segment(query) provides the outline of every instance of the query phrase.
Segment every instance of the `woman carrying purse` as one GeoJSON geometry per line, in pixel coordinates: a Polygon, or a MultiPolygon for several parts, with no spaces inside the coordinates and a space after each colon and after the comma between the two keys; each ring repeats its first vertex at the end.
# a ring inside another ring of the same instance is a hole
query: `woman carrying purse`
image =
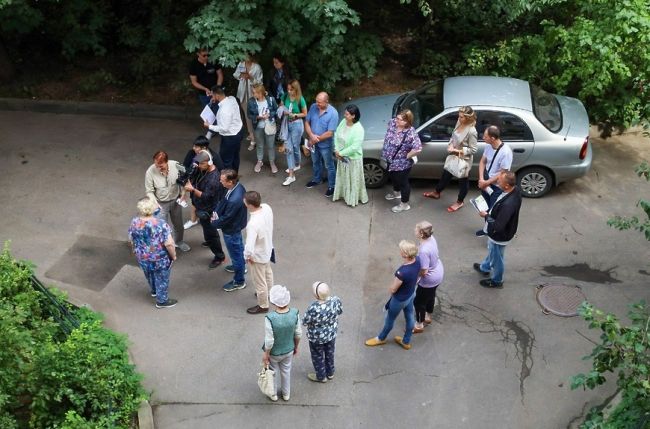
{"type": "MultiPolygon", "coordinates": [[[[448,207],[447,212],[452,213],[463,207],[465,198],[468,192],[469,187],[468,178],[473,162],[473,155],[477,150],[476,114],[470,106],[464,106],[459,109],[459,117],[447,148],[449,154],[448,158],[454,156],[467,163],[467,167],[461,171],[457,177],[459,182],[459,190],[457,201],[448,207]]],[[[440,198],[441,193],[449,183],[454,175],[445,168],[441,178],[433,191],[423,193],[424,197],[436,199],[440,198]]]]}

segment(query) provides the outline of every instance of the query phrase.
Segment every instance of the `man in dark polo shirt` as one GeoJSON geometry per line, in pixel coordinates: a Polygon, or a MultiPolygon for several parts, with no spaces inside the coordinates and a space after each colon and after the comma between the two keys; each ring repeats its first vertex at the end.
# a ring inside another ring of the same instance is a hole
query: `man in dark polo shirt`
{"type": "Polygon", "coordinates": [[[216,85],[221,87],[223,83],[223,72],[219,64],[209,62],[209,53],[207,48],[201,48],[197,53],[197,58],[190,63],[189,71],[190,79],[192,86],[196,89],[199,101],[203,107],[210,102],[211,94],[210,88],[216,85]]]}

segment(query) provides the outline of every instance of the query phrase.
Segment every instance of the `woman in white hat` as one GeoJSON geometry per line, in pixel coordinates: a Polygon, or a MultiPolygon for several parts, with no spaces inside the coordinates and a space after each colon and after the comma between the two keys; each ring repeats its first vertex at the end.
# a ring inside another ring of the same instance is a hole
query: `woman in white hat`
{"type": "MultiPolygon", "coordinates": [[[[290,292],[283,286],[274,284],[269,293],[269,301],[276,307],[275,311],[268,313],[265,317],[265,330],[263,362],[275,371],[275,387],[276,393],[280,383],[282,398],[287,402],[290,398],[290,374],[293,356],[298,353],[298,346],[302,333],[299,321],[299,311],[295,308],[289,308],[290,292]]],[[[273,402],[278,400],[277,394],[270,397],[273,402]]]]}
{"type": "Polygon", "coordinates": [[[316,372],[307,374],[308,380],[325,383],[329,380],[333,379],[335,370],[334,361],[335,344],[339,315],[343,313],[340,299],[336,296],[331,296],[330,288],[326,283],[318,281],[313,283],[312,288],[316,301],[312,302],[305,314],[302,322],[307,328],[307,337],[309,341],[312,362],[316,372]]]}

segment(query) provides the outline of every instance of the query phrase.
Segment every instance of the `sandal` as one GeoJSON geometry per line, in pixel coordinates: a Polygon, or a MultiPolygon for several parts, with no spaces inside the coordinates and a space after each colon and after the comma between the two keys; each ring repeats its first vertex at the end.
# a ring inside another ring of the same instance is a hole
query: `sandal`
{"type": "Polygon", "coordinates": [[[456,212],[457,211],[464,206],[464,203],[462,202],[456,202],[447,208],[447,211],[450,213],[456,212]]]}
{"type": "Polygon", "coordinates": [[[423,196],[427,198],[438,199],[440,198],[440,192],[434,190],[432,191],[423,193],[423,196]]]}

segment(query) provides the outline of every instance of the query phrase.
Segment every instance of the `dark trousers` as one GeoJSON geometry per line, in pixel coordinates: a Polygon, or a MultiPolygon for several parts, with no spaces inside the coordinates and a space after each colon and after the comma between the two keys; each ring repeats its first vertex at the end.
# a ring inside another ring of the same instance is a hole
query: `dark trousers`
{"type": "Polygon", "coordinates": [[[411,168],[408,169],[400,171],[389,171],[389,175],[394,191],[401,193],[401,203],[409,203],[410,194],[411,190],[409,182],[409,177],[411,168]]]}
{"type": "Polygon", "coordinates": [[[414,302],[416,321],[419,323],[423,323],[425,319],[425,313],[432,313],[433,311],[435,300],[437,287],[428,288],[424,288],[418,285],[416,291],[414,302]]]}
{"type": "Polygon", "coordinates": [[[310,341],[309,344],[312,361],[318,380],[323,380],[326,376],[333,377],[335,370],[334,362],[335,344],[335,339],[331,341],[323,344],[317,344],[310,341]]]}
{"type": "Polygon", "coordinates": [[[219,234],[216,228],[213,227],[209,218],[204,219],[200,218],[200,223],[202,227],[203,231],[204,239],[208,244],[208,246],[214,255],[216,259],[223,260],[225,259],[225,255],[223,251],[221,243],[219,234]]]}
{"type": "Polygon", "coordinates": [[[496,201],[499,195],[503,192],[502,189],[495,185],[491,185],[489,186],[492,190],[492,194],[488,196],[488,193],[481,189],[481,193],[487,203],[489,208],[493,208],[492,207],[496,201]]]}
{"type": "Polygon", "coordinates": [[[224,168],[238,171],[240,163],[240,152],[242,136],[241,132],[233,136],[221,136],[221,142],[219,150],[219,154],[224,164],[224,168]]]}
{"type": "MultiPolygon", "coordinates": [[[[459,202],[463,202],[468,192],[469,186],[469,182],[468,178],[458,178],[459,190],[457,200],[459,202]]],[[[442,192],[448,185],[453,177],[451,173],[446,170],[444,170],[441,178],[434,189],[438,192],[442,192]]]]}

